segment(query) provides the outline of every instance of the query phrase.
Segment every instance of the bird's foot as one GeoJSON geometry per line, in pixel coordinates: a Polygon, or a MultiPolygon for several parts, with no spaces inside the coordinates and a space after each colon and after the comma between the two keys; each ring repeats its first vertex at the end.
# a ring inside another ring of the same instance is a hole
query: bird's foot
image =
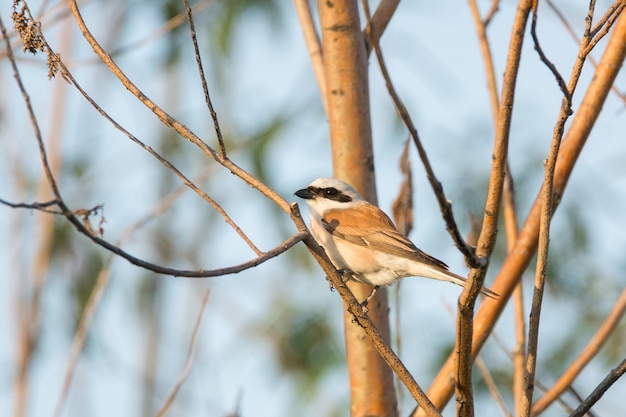
{"type": "Polygon", "coordinates": [[[379,287],[380,286],[374,286],[373,290],[371,292],[366,298],[364,301],[359,304],[362,309],[364,313],[367,313],[369,310],[367,306],[369,302],[374,296],[379,287]]]}

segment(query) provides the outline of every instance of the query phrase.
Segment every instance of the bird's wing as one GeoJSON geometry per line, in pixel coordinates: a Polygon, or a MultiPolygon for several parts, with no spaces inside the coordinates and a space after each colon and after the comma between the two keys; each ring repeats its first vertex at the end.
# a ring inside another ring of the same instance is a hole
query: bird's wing
{"type": "Polygon", "coordinates": [[[420,250],[407,238],[398,232],[390,218],[381,210],[375,206],[368,203],[358,204],[358,209],[337,209],[327,211],[322,220],[325,229],[334,236],[360,246],[366,247],[389,254],[433,265],[445,270],[449,269],[446,264],[420,250]]]}

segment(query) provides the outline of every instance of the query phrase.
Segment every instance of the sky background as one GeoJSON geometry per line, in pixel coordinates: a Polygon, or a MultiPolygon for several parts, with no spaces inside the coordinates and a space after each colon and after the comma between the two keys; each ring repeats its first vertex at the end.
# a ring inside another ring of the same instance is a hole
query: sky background
{"type": "MultiPolygon", "coordinates": [[[[223,416],[238,409],[242,416],[323,416],[348,415],[348,381],[343,363],[342,306],[338,295],[330,291],[321,271],[300,244],[285,255],[237,275],[206,279],[178,279],[151,274],[117,258],[112,262],[110,282],[99,306],[62,415],[135,416],[142,410],[144,359],[152,341],[160,359],[152,399],[157,407],[166,399],[183,366],[204,289],[211,289],[192,370],[168,415],[223,416]],[[296,317],[315,318],[329,325],[327,350],[337,361],[308,389],[303,374],[286,372],[278,357],[278,342],[296,317]],[[149,308],[141,310],[142,293],[157,280],[160,290],[149,308]],[[152,339],[145,315],[158,314],[159,333],[152,339]]],[[[293,3],[279,4],[280,19],[272,20],[259,11],[244,14],[237,23],[227,57],[217,54],[211,29],[219,15],[219,1],[213,1],[195,17],[212,98],[235,163],[254,172],[262,167],[267,183],[289,201],[297,201],[293,193],[317,177],[332,175],[327,125],[293,3]],[[246,148],[258,142],[259,132],[282,117],[285,121],[258,160],[246,148]]],[[[481,213],[491,156],[493,130],[483,66],[468,6],[462,2],[404,2],[400,5],[381,42],[392,79],[411,114],[463,232],[468,230],[467,210],[481,213]]],[[[611,93],[573,174],[553,225],[551,253],[557,260],[547,288],[540,332],[538,378],[547,386],[582,349],[625,285],[625,202],[626,114],[623,101],[611,93]],[[583,224],[584,242],[579,250],[568,249],[578,226],[583,224]],[[569,339],[578,327],[579,340],[569,339]]],[[[180,184],[151,157],[108,124],[60,77],[47,81],[45,59],[24,54],[13,37],[14,52],[46,139],[58,128],[63,162],[60,187],[70,206],[78,208],[104,203],[105,239],[114,242],[180,184]]],[[[159,122],[99,63],[65,11],[65,3],[49,2],[42,22],[45,36],[89,94],[129,131],[166,155],[226,209],[262,250],[275,247],[296,228],[266,199],[177,137],[168,136],[159,122]]],[[[158,4],[142,1],[81,2],[84,20],[107,50],[130,46],[114,59],[142,91],[211,145],[216,146],[212,122],[206,108],[186,27],[162,37],[154,33],[166,21],[158,4]]],[[[70,292],[79,278],[109,255],[68,228],[69,239],[50,266],[42,301],[41,337],[31,371],[29,416],[52,416],[65,374],[76,313],[70,292]]],[[[133,235],[122,247],[134,255],[171,267],[213,269],[245,261],[255,256],[203,200],[186,191],[164,214],[133,235]]],[[[524,218],[542,182],[542,160],[546,157],[561,98],[554,78],[539,60],[528,37],[524,46],[511,131],[510,164],[517,183],[520,219],[524,218]]],[[[461,291],[456,286],[410,278],[401,284],[400,303],[391,302],[392,314],[400,314],[401,357],[422,388],[427,388],[454,338],[455,319],[449,311],[461,291]]],[[[19,284],[33,275],[41,214],[0,207],[0,389],[0,415],[11,415],[13,409],[17,327],[15,316],[19,284]]],[[[0,67],[0,199],[35,202],[42,173],[35,140],[9,65],[4,55],[0,67]]],[[[388,212],[399,189],[401,177],[397,162],[408,134],[398,121],[374,59],[370,64],[372,122],[379,206],[388,212]]],[[[414,243],[463,275],[467,271],[445,228],[422,167],[412,149],[415,215],[414,243]]],[[[546,5],[540,9],[539,32],[544,50],[567,78],[578,48],[546,5]]],[[[503,2],[488,32],[500,82],[516,3],[503,2]]],[[[575,386],[584,398],[617,362],[599,356],[576,381],[575,386]]],[[[596,416],[620,416],[625,382],[620,380],[596,407],[596,416]]],[[[487,363],[504,382],[510,359],[490,340],[484,350],[487,363]]],[[[580,34],[586,9],[580,2],[566,1],[557,3],[580,34]]],[[[513,342],[512,312],[506,310],[495,332],[509,350],[513,342]]],[[[493,401],[480,390],[477,415],[500,416],[493,401]]],[[[586,65],[574,103],[578,103],[594,69],[586,65]]],[[[9,2],[0,5],[0,18],[11,28],[9,2]]],[[[404,391],[401,415],[406,415],[414,404],[404,391]]],[[[613,341],[614,357],[624,358],[624,345],[613,341]]],[[[489,285],[500,263],[496,258],[486,281],[489,285]]],[[[623,91],[626,80],[623,70],[615,85],[623,91]]],[[[525,275],[528,296],[532,287],[532,271],[525,275]]],[[[546,415],[568,415],[555,405],[546,415]]],[[[605,10],[609,2],[598,1],[597,10],[605,10]]],[[[32,10],[39,10],[41,2],[28,2],[32,10]]],[[[444,415],[455,415],[453,401],[444,415]]],[[[491,2],[478,2],[484,11],[491,2]]]]}

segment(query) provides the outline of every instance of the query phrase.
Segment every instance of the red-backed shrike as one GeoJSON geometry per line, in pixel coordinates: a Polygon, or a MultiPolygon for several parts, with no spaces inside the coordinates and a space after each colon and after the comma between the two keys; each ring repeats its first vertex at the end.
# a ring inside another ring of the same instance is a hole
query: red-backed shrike
{"type": "MultiPolygon", "coordinates": [[[[453,283],[461,286],[465,285],[466,279],[449,271],[446,264],[420,250],[408,239],[398,231],[390,218],[379,208],[363,199],[355,189],[343,181],[333,178],[323,177],[315,180],[307,188],[296,191],[295,195],[306,200],[310,210],[310,230],[313,237],[325,250],[335,267],[350,278],[360,282],[374,286],[374,291],[380,286],[387,286],[402,278],[410,276],[419,276],[453,283]]],[[[494,299],[498,294],[484,287],[482,293],[494,299]]],[[[366,301],[373,297],[373,291],[366,301]]]]}

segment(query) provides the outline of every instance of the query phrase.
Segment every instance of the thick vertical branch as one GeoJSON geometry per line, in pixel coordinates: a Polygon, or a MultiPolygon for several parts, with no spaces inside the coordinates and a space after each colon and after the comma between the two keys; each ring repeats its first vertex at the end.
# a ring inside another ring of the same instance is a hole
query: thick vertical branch
{"type": "MultiPolygon", "coordinates": [[[[361,30],[357,2],[352,0],[344,0],[329,2],[320,0],[318,4],[322,39],[331,143],[333,152],[333,165],[334,175],[352,184],[366,199],[375,204],[376,198],[369,106],[369,94],[365,40],[361,30]]],[[[353,315],[346,311],[344,316],[347,357],[351,390],[351,416],[393,416],[398,415],[392,373],[362,329],[353,323],[353,315]]],[[[387,291],[378,291],[375,297],[368,305],[370,317],[383,335],[388,344],[390,340],[389,329],[387,291]]],[[[372,287],[361,284],[350,283],[353,293],[362,301],[370,292],[372,287]]]]}
{"type": "MultiPolygon", "coordinates": [[[[508,144],[515,89],[524,37],[524,31],[533,0],[521,0],[518,6],[510,42],[509,53],[505,70],[501,99],[497,118],[490,180],[484,212],[481,231],[477,243],[476,254],[479,258],[489,259],[494,246],[497,233],[497,227],[501,203],[508,150],[508,144]]],[[[475,356],[472,351],[474,306],[482,287],[487,267],[472,268],[469,277],[470,285],[466,286],[459,299],[458,305],[457,328],[457,338],[455,350],[457,357],[456,387],[457,405],[457,415],[462,416],[473,417],[474,413],[471,377],[473,360],[475,356]]],[[[494,300],[486,302],[493,305],[494,300]]]]}

